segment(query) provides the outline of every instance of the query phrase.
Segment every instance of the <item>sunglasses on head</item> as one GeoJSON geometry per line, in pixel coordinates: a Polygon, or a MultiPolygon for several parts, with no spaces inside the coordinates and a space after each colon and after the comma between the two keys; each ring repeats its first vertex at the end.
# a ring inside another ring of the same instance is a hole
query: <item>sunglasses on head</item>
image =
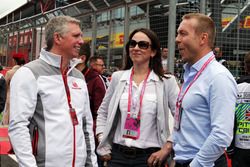
{"type": "Polygon", "coordinates": [[[131,48],[135,48],[137,44],[139,48],[142,49],[148,49],[149,47],[150,46],[151,46],[149,42],[145,41],[140,41],[138,42],[134,40],[130,40],[129,43],[129,47],[131,48]]]}

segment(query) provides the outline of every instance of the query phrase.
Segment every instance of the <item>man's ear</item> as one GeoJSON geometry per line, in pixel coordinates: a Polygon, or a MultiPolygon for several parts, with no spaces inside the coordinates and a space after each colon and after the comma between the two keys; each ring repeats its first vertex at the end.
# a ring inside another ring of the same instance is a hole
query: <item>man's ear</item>
{"type": "Polygon", "coordinates": [[[54,41],[56,44],[60,44],[60,43],[62,39],[61,35],[59,33],[55,32],[53,36],[54,40],[54,41]]]}
{"type": "Polygon", "coordinates": [[[204,45],[204,43],[208,43],[208,33],[202,33],[200,39],[201,39],[201,43],[199,44],[204,45]]]}

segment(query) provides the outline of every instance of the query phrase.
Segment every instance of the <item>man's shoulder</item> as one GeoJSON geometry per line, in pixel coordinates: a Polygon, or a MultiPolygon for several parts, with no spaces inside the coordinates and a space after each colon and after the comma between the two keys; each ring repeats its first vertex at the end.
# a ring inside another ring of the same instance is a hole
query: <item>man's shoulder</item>
{"type": "Polygon", "coordinates": [[[28,63],[21,67],[22,68],[26,68],[30,70],[36,78],[37,78],[41,76],[45,76],[60,75],[60,69],[54,66],[49,64],[45,61],[39,58],[39,59],[34,60],[28,63]]]}
{"type": "Polygon", "coordinates": [[[38,65],[41,64],[42,60],[41,62],[41,59],[37,59],[35,60],[34,60],[24,65],[24,67],[33,68],[34,68],[38,65]]]}
{"type": "Polygon", "coordinates": [[[94,79],[99,76],[99,73],[93,70],[94,69],[89,69],[88,73],[85,75],[86,81],[87,82],[93,79],[94,79]]]}
{"type": "Polygon", "coordinates": [[[218,62],[216,61],[214,61],[208,68],[209,72],[208,70],[210,76],[215,76],[221,74],[227,76],[233,77],[230,71],[224,66],[218,62]]]}

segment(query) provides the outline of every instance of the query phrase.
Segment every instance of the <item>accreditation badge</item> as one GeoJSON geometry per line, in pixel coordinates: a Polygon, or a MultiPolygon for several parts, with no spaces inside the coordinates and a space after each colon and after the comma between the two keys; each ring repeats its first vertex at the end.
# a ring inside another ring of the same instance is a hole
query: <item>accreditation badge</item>
{"type": "Polygon", "coordinates": [[[183,109],[180,104],[179,107],[176,107],[176,111],[174,117],[174,129],[178,131],[180,129],[181,117],[183,110],[183,109]]]}
{"type": "Polygon", "coordinates": [[[129,117],[129,115],[126,119],[124,128],[123,133],[123,137],[125,138],[129,138],[134,139],[134,140],[139,138],[140,134],[140,120],[137,118],[129,117]]]}
{"type": "Polygon", "coordinates": [[[74,126],[78,125],[78,121],[75,109],[74,108],[70,108],[70,114],[73,126],[74,126]]]}
{"type": "Polygon", "coordinates": [[[236,116],[236,118],[235,118],[237,123],[236,126],[235,145],[236,147],[244,149],[250,149],[250,92],[239,92],[237,100],[235,112],[236,116]]]}

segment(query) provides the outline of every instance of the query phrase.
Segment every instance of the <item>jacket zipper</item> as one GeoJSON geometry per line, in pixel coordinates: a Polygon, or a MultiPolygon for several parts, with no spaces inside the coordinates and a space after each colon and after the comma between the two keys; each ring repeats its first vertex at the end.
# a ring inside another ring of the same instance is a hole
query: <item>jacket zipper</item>
{"type": "MultiPolygon", "coordinates": [[[[63,57],[61,57],[61,63],[60,68],[64,84],[67,98],[67,100],[69,107],[71,106],[70,102],[71,102],[70,94],[67,80],[67,74],[68,70],[63,71],[62,67],[63,57]]],[[[72,163],[72,167],[75,167],[76,151],[76,130],[74,125],[72,123],[73,129],[73,156],[72,163]]]]}

